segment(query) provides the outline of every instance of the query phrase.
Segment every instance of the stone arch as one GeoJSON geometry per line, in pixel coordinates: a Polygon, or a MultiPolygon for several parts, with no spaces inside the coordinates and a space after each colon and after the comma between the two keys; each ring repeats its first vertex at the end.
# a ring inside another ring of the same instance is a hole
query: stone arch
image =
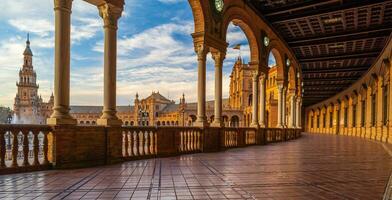
{"type": "Polygon", "coordinates": [[[238,116],[237,115],[233,115],[230,120],[230,126],[233,127],[238,127],[239,126],[239,122],[240,120],[238,116]]]}
{"type": "Polygon", "coordinates": [[[245,35],[249,44],[250,52],[250,61],[253,63],[258,64],[260,60],[260,48],[259,41],[257,38],[255,33],[256,33],[255,28],[251,27],[251,19],[249,15],[242,9],[237,7],[230,7],[225,14],[222,25],[222,32],[221,30],[223,42],[227,40],[226,39],[228,28],[230,22],[233,22],[233,24],[241,28],[245,35]]]}
{"type": "Polygon", "coordinates": [[[296,70],[293,64],[291,64],[288,71],[288,89],[291,90],[296,90],[297,88],[297,87],[296,70]]]}
{"type": "Polygon", "coordinates": [[[207,22],[211,21],[210,16],[203,11],[208,10],[208,8],[204,8],[209,5],[205,3],[203,3],[199,0],[188,0],[191,8],[192,10],[194,21],[194,32],[197,33],[201,32],[205,32],[207,28],[206,22],[207,22]]]}
{"type": "MultiPolygon", "coordinates": [[[[281,53],[275,46],[272,41],[270,45],[271,46],[268,52],[268,56],[270,55],[270,51],[274,57],[275,57],[277,70],[277,81],[283,82],[284,83],[286,79],[285,78],[285,66],[284,55],[283,57],[281,53]]],[[[267,62],[266,65],[268,65],[268,62],[269,58],[267,58],[266,61],[267,62]]]]}

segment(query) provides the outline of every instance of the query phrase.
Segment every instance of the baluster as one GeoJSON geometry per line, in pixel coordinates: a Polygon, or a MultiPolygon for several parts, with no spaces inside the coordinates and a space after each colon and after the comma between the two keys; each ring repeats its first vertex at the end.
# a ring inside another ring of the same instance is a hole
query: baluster
{"type": "Polygon", "coordinates": [[[183,152],[185,151],[185,138],[184,131],[183,129],[180,133],[180,138],[181,136],[180,141],[180,151],[183,152]]]}
{"type": "Polygon", "coordinates": [[[142,130],[141,143],[142,155],[146,155],[145,150],[146,142],[145,133],[147,132],[143,131],[142,130]]]}
{"type": "Polygon", "coordinates": [[[226,130],[224,133],[224,144],[226,148],[228,145],[228,133],[226,130]]]}
{"type": "Polygon", "coordinates": [[[130,152],[130,156],[135,156],[134,149],[134,142],[135,144],[134,139],[134,131],[130,131],[128,132],[129,136],[129,142],[130,152]]]}
{"type": "Polygon", "coordinates": [[[157,139],[158,141],[158,136],[157,132],[154,132],[154,142],[155,140],[154,144],[155,144],[154,148],[154,152],[157,156],[158,152],[158,144],[157,146],[158,142],[157,139]]]}
{"type": "Polygon", "coordinates": [[[193,151],[194,151],[193,145],[194,141],[194,134],[192,130],[190,130],[190,150],[193,151]]]}
{"type": "Polygon", "coordinates": [[[147,155],[151,155],[151,138],[150,131],[148,131],[147,134],[147,155]]]}
{"type": "Polygon", "coordinates": [[[189,133],[187,129],[184,133],[185,139],[185,150],[186,152],[189,151],[188,140],[189,142],[189,134],[188,136],[189,133]]]}
{"type": "Polygon", "coordinates": [[[5,156],[6,150],[5,143],[6,145],[5,138],[5,134],[2,129],[0,133],[0,168],[4,168],[6,167],[5,162],[5,156]]]}
{"type": "Polygon", "coordinates": [[[199,151],[200,149],[199,145],[200,139],[199,131],[195,130],[195,138],[196,140],[195,145],[195,149],[199,151]]]}
{"type": "Polygon", "coordinates": [[[38,136],[39,132],[35,131],[33,133],[34,138],[33,136],[33,156],[34,160],[33,162],[33,166],[36,166],[40,164],[39,161],[38,157],[39,149],[39,145],[38,136]]]}
{"type": "Polygon", "coordinates": [[[124,146],[123,144],[124,148],[124,157],[129,157],[128,148],[129,150],[128,137],[128,131],[123,131],[123,136],[124,146]]]}
{"type": "Polygon", "coordinates": [[[140,132],[138,130],[135,135],[137,137],[135,138],[136,144],[136,155],[139,156],[140,156],[140,148],[139,150],[140,144],[139,136],[140,132]]]}
{"type": "Polygon", "coordinates": [[[156,146],[155,139],[155,133],[153,130],[151,133],[151,138],[152,136],[151,141],[151,154],[154,155],[155,155],[155,144],[156,146]]]}
{"type": "Polygon", "coordinates": [[[11,167],[16,167],[18,166],[17,162],[18,148],[18,133],[19,132],[16,131],[12,132],[13,136],[12,151],[12,163],[11,167]]]}
{"type": "Polygon", "coordinates": [[[48,157],[48,136],[49,132],[45,131],[46,132],[42,132],[44,133],[43,144],[43,157],[44,155],[43,165],[45,165],[49,164],[48,157]]]}

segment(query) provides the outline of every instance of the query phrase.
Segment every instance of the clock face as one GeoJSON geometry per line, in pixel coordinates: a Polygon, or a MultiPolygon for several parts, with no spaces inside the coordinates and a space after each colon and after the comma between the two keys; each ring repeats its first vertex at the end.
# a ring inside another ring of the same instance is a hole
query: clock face
{"type": "Polygon", "coordinates": [[[264,45],[267,47],[269,44],[270,40],[266,35],[264,38],[264,45]]]}
{"type": "Polygon", "coordinates": [[[290,66],[291,63],[289,58],[288,60],[287,58],[286,62],[286,66],[290,66]]]}
{"type": "Polygon", "coordinates": [[[215,7],[218,12],[221,12],[223,10],[224,4],[223,0],[214,0],[215,2],[215,7]]]}

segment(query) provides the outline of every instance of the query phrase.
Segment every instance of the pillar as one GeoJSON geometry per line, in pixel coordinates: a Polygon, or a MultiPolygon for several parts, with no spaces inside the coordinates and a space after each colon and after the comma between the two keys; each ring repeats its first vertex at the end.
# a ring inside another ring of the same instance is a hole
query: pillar
{"type": "Polygon", "coordinates": [[[350,96],[348,100],[348,110],[347,108],[348,112],[347,114],[348,120],[347,120],[348,122],[347,135],[353,135],[353,108],[354,110],[353,106],[354,106],[353,100],[354,100],[352,96],[350,96]]]}
{"type": "Polygon", "coordinates": [[[362,123],[361,125],[362,119],[362,92],[359,92],[358,96],[357,97],[357,113],[356,128],[357,130],[356,135],[360,137],[362,137],[362,123]]]}
{"type": "Polygon", "coordinates": [[[372,114],[371,110],[372,98],[371,99],[372,91],[373,87],[368,86],[366,91],[367,95],[366,100],[366,118],[365,138],[370,138],[372,135],[372,122],[371,124],[372,118],[372,114]]]}
{"type": "Polygon", "coordinates": [[[253,91],[252,98],[252,118],[251,127],[258,127],[259,123],[258,125],[258,101],[259,83],[258,85],[259,79],[259,75],[258,71],[255,71],[253,74],[252,78],[253,84],[253,88],[252,86],[253,91]]]}
{"type": "Polygon", "coordinates": [[[208,52],[208,51],[207,47],[203,44],[196,46],[195,50],[197,54],[198,60],[198,90],[197,115],[197,119],[195,123],[195,126],[202,127],[206,126],[207,122],[205,110],[206,110],[205,106],[206,102],[206,56],[208,52]]]}
{"type": "Polygon", "coordinates": [[[375,138],[377,141],[381,141],[383,137],[383,96],[383,82],[384,80],[382,76],[378,76],[377,83],[377,87],[376,106],[376,128],[374,140],[375,138]]]}
{"type": "Polygon", "coordinates": [[[388,143],[392,144],[392,74],[391,70],[392,66],[392,57],[388,58],[390,59],[385,59],[384,61],[387,66],[387,67],[389,70],[389,79],[388,88],[389,86],[388,93],[388,100],[389,104],[388,109],[388,132],[387,130],[388,134],[386,140],[388,143]]]}
{"type": "Polygon", "coordinates": [[[263,128],[266,127],[265,120],[265,110],[266,100],[265,96],[266,92],[266,84],[265,86],[266,80],[266,76],[263,72],[260,76],[260,100],[259,98],[260,109],[259,125],[263,128]]]}
{"type": "Polygon", "coordinates": [[[282,118],[283,101],[282,103],[283,99],[283,84],[278,84],[278,113],[277,117],[278,115],[277,124],[277,128],[283,128],[282,120],[283,116],[282,118]]]}
{"type": "Polygon", "coordinates": [[[295,115],[296,113],[296,118],[295,123],[296,123],[295,127],[297,128],[301,128],[301,114],[302,110],[301,108],[302,106],[301,97],[297,97],[296,100],[296,110],[295,115]]]}
{"type": "Polygon", "coordinates": [[[74,125],[78,122],[69,115],[70,95],[70,38],[71,16],[72,0],[54,0],[55,22],[55,52],[54,56],[55,60],[54,85],[54,101],[53,112],[51,116],[46,122],[50,125],[58,125],[67,124],[74,125]]]}
{"type": "Polygon", "coordinates": [[[223,126],[222,117],[222,73],[223,61],[225,57],[224,53],[214,50],[216,51],[212,51],[212,56],[215,62],[215,99],[214,104],[215,102],[214,111],[214,121],[212,125],[212,126],[217,127],[221,127],[223,126]]]}
{"type": "Polygon", "coordinates": [[[285,128],[287,128],[287,124],[286,109],[287,105],[286,107],[287,93],[287,88],[285,87],[283,88],[282,99],[282,126],[285,128]]]}
{"type": "Polygon", "coordinates": [[[290,105],[291,103],[290,107],[291,111],[290,109],[290,122],[289,126],[290,128],[294,128],[296,127],[295,124],[296,119],[295,121],[296,102],[296,98],[295,94],[292,94],[290,97],[290,105]]]}
{"type": "Polygon", "coordinates": [[[100,16],[101,16],[104,22],[104,104],[102,114],[99,120],[98,118],[97,124],[107,126],[116,125],[120,126],[122,122],[116,115],[116,75],[117,53],[117,24],[118,20],[121,16],[122,8],[116,7],[111,4],[105,3],[105,4],[98,6],[100,16]]]}

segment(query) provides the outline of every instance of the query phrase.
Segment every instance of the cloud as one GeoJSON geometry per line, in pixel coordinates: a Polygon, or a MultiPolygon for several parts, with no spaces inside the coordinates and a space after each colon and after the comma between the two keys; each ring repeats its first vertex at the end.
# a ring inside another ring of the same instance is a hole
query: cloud
{"type": "Polygon", "coordinates": [[[187,0],[158,0],[159,2],[166,3],[170,4],[175,3],[185,2],[187,0]]]}

